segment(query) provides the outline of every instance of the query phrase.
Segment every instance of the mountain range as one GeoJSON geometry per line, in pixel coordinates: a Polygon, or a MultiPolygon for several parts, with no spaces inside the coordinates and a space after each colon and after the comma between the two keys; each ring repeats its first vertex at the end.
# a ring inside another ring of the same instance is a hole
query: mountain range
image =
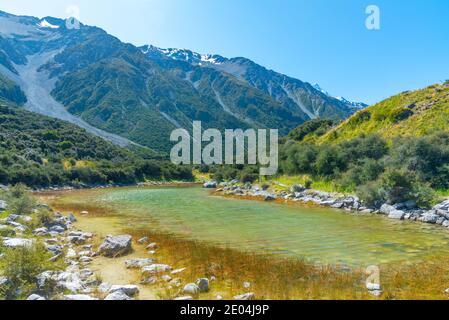
{"type": "Polygon", "coordinates": [[[190,128],[194,120],[203,121],[203,128],[277,128],[284,135],[297,126],[311,119],[322,118],[337,120],[345,119],[360,108],[349,101],[335,98],[324,93],[308,83],[267,69],[246,58],[227,58],[217,55],[201,55],[188,50],[162,49],[149,45],[138,47],[123,42],[99,28],[80,23],[79,28],[73,29],[67,26],[65,20],[51,17],[40,18],[14,15],[0,11],[0,99],[31,111],[70,122],[79,126],[94,134],[121,146],[140,145],[165,154],[170,148],[169,133],[177,127],[190,128]]]}

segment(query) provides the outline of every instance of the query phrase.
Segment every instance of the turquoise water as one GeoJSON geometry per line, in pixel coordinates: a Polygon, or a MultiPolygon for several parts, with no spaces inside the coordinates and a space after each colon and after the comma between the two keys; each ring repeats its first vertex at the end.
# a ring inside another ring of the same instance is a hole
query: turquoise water
{"type": "Polygon", "coordinates": [[[154,228],[176,234],[180,237],[205,241],[219,245],[248,250],[305,258],[318,263],[357,265],[385,264],[391,262],[416,262],[442,255],[449,256],[449,232],[442,228],[426,224],[391,220],[382,216],[353,214],[331,209],[302,207],[298,205],[289,205],[232,199],[215,196],[200,188],[130,188],[103,190],[95,195],[94,200],[100,205],[114,206],[123,214],[130,215],[129,219],[124,220],[127,226],[154,228]]]}

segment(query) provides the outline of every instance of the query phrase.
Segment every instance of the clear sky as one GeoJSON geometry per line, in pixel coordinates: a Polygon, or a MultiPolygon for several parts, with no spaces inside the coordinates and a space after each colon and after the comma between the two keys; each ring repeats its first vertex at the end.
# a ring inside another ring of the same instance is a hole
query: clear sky
{"type": "Polygon", "coordinates": [[[138,45],[151,44],[162,47],[186,48],[202,53],[216,53],[229,57],[242,56],[247,57],[269,68],[311,83],[317,82],[332,94],[369,103],[373,103],[405,90],[415,89],[449,79],[449,0],[269,0],[38,0],[0,0],[0,9],[12,13],[42,17],[46,16],[67,17],[66,8],[73,4],[79,7],[81,21],[86,24],[99,26],[124,41],[138,45]],[[365,8],[372,3],[380,8],[380,30],[368,30],[365,26],[365,8]]]}

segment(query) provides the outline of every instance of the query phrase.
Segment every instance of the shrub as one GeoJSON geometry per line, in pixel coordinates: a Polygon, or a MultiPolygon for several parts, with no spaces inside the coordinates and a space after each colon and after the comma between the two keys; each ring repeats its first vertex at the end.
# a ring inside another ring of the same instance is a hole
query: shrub
{"type": "Polygon", "coordinates": [[[11,249],[5,249],[3,258],[0,261],[0,268],[3,274],[10,282],[3,291],[4,298],[9,299],[14,298],[20,287],[20,296],[24,298],[36,290],[36,276],[47,270],[54,270],[59,267],[51,262],[49,262],[50,255],[46,249],[42,244],[35,244],[29,247],[22,247],[11,249]]]}
{"type": "Polygon", "coordinates": [[[18,184],[10,189],[7,193],[6,197],[8,204],[8,210],[12,213],[20,215],[26,215],[31,214],[36,205],[36,201],[33,196],[29,194],[26,187],[22,184],[18,184]]]}
{"type": "Polygon", "coordinates": [[[379,207],[385,200],[381,192],[381,187],[379,182],[377,181],[371,181],[357,188],[356,193],[357,195],[364,204],[365,205],[372,207],[379,207]]]}

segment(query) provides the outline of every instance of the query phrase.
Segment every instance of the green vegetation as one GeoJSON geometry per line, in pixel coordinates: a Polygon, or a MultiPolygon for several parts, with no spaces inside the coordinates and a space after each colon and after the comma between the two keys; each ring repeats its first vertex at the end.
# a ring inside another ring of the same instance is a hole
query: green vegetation
{"type": "Polygon", "coordinates": [[[4,200],[8,203],[8,211],[12,214],[23,215],[27,215],[31,214],[36,206],[36,200],[29,193],[25,185],[19,184],[12,187],[6,192],[1,192],[0,194],[4,200]]]}
{"type": "Polygon", "coordinates": [[[0,102],[14,104],[19,105],[23,105],[27,100],[25,95],[22,91],[19,86],[18,86],[13,82],[5,77],[1,74],[0,75],[0,102]]]}
{"type": "MultiPolygon", "coordinates": [[[[56,270],[60,269],[60,265],[50,261],[51,255],[42,243],[35,243],[28,247],[21,247],[2,250],[4,255],[0,261],[0,273],[9,280],[8,283],[0,287],[0,299],[25,298],[32,293],[37,292],[37,281],[36,277],[42,272],[56,270]]],[[[46,291],[44,287],[39,289],[46,291]]],[[[43,292],[47,294],[49,292],[43,292]]]]}
{"type": "Polygon", "coordinates": [[[153,154],[145,149],[140,149],[135,152],[114,145],[90,134],[76,126],[54,119],[0,104],[0,183],[13,185],[23,183],[30,187],[42,187],[71,185],[76,186],[91,186],[109,184],[129,184],[151,180],[191,180],[192,176],[190,168],[176,166],[166,161],[160,161],[152,160],[153,154]]]}

